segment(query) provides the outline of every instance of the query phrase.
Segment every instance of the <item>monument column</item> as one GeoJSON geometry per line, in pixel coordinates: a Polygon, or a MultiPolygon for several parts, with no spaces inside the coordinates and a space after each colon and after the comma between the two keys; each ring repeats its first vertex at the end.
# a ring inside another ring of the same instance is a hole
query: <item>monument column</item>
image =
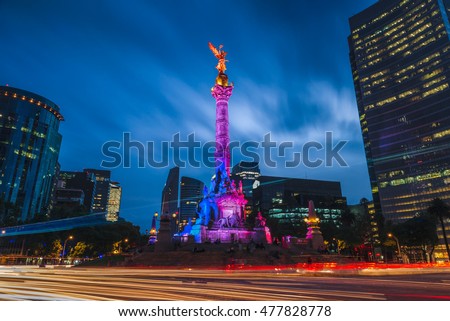
{"type": "MultiPolygon", "coordinates": [[[[216,141],[215,164],[217,169],[222,163],[224,164],[229,176],[230,161],[229,140],[229,129],[228,106],[228,101],[232,93],[233,86],[226,86],[219,84],[217,80],[215,85],[212,89],[212,95],[216,101],[216,141]]],[[[226,80],[226,75],[222,73],[216,78],[222,82],[222,80],[226,80]]]]}
{"type": "Polygon", "coordinates": [[[228,101],[232,93],[233,85],[228,85],[228,78],[225,73],[227,60],[225,58],[227,54],[223,49],[221,44],[218,49],[209,42],[209,48],[214,54],[218,61],[216,68],[219,72],[216,78],[215,86],[211,89],[212,95],[216,101],[216,141],[215,164],[217,170],[223,163],[229,177],[230,160],[229,141],[229,130],[228,107],[228,101]]]}
{"type": "Polygon", "coordinates": [[[251,239],[269,243],[271,242],[270,231],[262,223],[254,230],[250,230],[245,226],[243,210],[247,202],[242,190],[242,183],[238,190],[234,182],[230,177],[230,152],[228,102],[233,90],[233,84],[228,82],[228,78],[225,73],[226,67],[226,62],[225,57],[227,53],[222,50],[222,44],[218,49],[209,42],[209,48],[214,54],[218,61],[216,68],[218,72],[214,86],[211,90],[212,95],[216,101],[216,131],[215,174],[212,179],[210,189],[205,188],[203,198],[199,205],[202,211],[199,212],[200,218],[192,228],[190,234],[194,236],[195,242],[199,243],[207,240],[212,241],[218,240],[222,242],[230,243],[235,241],[250,242],[251,239]],[[212,211],[214,211],[214,221],[211,220],[212,211]]]}

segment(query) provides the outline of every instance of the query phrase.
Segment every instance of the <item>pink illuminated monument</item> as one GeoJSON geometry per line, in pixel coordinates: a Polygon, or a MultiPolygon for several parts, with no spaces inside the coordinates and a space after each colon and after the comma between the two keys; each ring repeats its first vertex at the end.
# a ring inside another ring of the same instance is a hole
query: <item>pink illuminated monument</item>
{"type": "Polygon", "coordinates": [[[228,77],[225,73],[226,67],[226,52],[222,50],[222,44],[218,49],[209,42],[209,47],[218,60],[216,68],[218,72],[214,86],[211,91],[216,103],[216,140],[215,163],[215,173],[211,180],[210,188],[205,187],[202,200],[199,205],[197,221],[189,233],[195,237],[196,242],[217,241],[224,243],[238,242],[247,243],[253,241],[259,243],[270,243],[271,237],[268,227],[259,225],[252,227],[245,226],[244,207],[247,202],[242,190],[242,184],[238,188],[230,178],[229,124],[228,109],[228,103],[233,90],[233,84],[228,82],[228,77]]]}

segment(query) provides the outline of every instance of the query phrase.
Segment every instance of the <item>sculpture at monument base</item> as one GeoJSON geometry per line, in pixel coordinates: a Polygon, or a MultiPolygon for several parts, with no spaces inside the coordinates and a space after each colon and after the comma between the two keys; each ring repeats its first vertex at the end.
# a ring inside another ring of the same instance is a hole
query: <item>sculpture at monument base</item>
{"type": "Polygon", "coordinates": [[[262,228],[266,227],[266,219],[262,216],[261,212],[258,212],[258,214],[256,218],[255,219],[255,227],[258,228],[262,228]]]}
{"type": "Polygon", "coordinates": [[[265,220],[260,214],[260,220],[253,226],[245,225],[244,208],[247,202],[244,195],[241,186],[238,190],[235,183],[230,179],[223,162],[216,170],[215,174],[212,179],[209,190],[205,187],[202,200],[199,203],[197,211],[198,217],[195,224],[191,228],[189,234],[194,236],[196,243],[208,242],[233,243],[237,242],[242,243],[271,243],[270,229],[265,224],[265,220]]]}

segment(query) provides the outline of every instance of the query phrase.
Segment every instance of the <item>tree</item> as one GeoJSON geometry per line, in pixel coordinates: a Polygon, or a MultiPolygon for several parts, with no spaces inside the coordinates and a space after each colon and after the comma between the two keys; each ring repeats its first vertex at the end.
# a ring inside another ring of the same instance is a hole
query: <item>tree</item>
{"type": "Polygon", "coordinates": [[[347,206],[342,213],[340,217],[340,219],[341,223],[345,226],[350,226],[354,223],[355,223],[356,218],[354,213],[350,211],[350,210],[347,206]]]}
{"type": "Polygon", "coordinates": [[[339,233],[339,227],[331,220],[322,220],[319,225],[320,229],[321,232],[324,240],[330,243],[339,233]]]}
{"type": "Polygon", "coordinates": [[[365,210],[357,216],[355,214],[346,210],[343,217],[341,218],[342,222],[342,226],[340,230],[340,238],[344,240],[350,246],[355,246],[370,242],[371,232],[370,218],[368,214],[365,210]]]}
{"type": "Polygon", "coordinates": [[[58,257],[61,253],[62,249],[63,251],[63,245],[62,247],[61,243],[60,239],[55,239],[52,244],[52,248],[50,254],[53,257],[58,257]]]}
{"type": "MultiPolygon", "coordinates": [[[[341,244],[334,245],[340,248],[339,249],[340,253],[346,252],[353,255],[355,254],[362,255],[369,257],[370,248],[372,248],[372,233],[370,221],[370,217],[367,210],[367,201],[362,200],[360,205],[352,210],[349,208],[344,208],[340,217],[340,223],[337,227],[337,230],[331,231],[333,239],[335,237],[334,243],[341,242],[341,244]]],[[[323,227],[321,223],[321,231],[323,232],[324,236],[330,232],[326,225],[324,231],[323,227]]]]}
{"type": "Polygon", "coordinates": [[[142,238],[138,227],[129,222],[123,221],[114,222],[110,222],[101,225],[93,226],[80,227],[66,231],[52,231],[27,235],[27,253],[38,256],[59,256],[62,250],[61,240],[65,240],[68,235],[73,235],[79,242],[71,251],[69,256],[88,256],[95,257],[104,254],[110,253],[113,249],[113,243],[126,240],[126,247],[135,247],[142,244],[142,238]]]}
{"type": "Polygon", "coordinates": [[[450,218],[450,208],[442,199],[438,198],[437,198],[432,201],[430,206],[428,209],[429,214],[430,214],[437,219],[438,219],[441,225],[444,240],[447,252],[449,258],[450,260],[450,250],[446,233],[444,220],[450,218]]]}
{"type": "Polygon", "coordinates": [[[400,239],[402,244],[407,246],[420,247],[427,261],[430,262],[435,246],[438,241],[436,227],[436,220],[429,213],[423,213],[418,216],[412,218],[393,227],[394,234],[400,239]]]}
{"type": "Polygon", "coordinates": [[[77,243],[71,250],[69,256],[72,257],[82,257],[85,253],[88,250],[92,248],[92,245],[89,245],[84,242],[77,242],[77,243]]]}

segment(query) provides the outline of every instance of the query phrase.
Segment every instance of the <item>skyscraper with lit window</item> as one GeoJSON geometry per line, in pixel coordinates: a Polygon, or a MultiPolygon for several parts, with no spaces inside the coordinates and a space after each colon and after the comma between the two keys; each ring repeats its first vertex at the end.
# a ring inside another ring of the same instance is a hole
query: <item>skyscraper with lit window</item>
{"type": "Polygon", "coordinates": [[[95,192],[93,193],[92,210],[94,213],[103,212],[108,212],[108,205],[110,194],[110,183],[111,171],[107,170],[91,169],[84,169],[84,172],[88,175],[93,174],[95,177],[95,192]]]}
{"type": "Polygon", "coordinates": [[[0,86],[0,199],[4,202],[15,204],[20,210],[20,216],[15,219],[22,221],[33,218],[37,214],[48,215],[51,199],[51,194],[62,137],[59,131],[59,125],[63,118],[58,105],[39,95],[23,90],[6,86],[0,86]]]}
{"type": "Polygon", "coordinates": [[[179,180],[179,175],[180,171],[179,167],[174,167],[170,169],[170,170],[164,187],[162,191],[161,210],[161,214],[168,214],[172,216],[173,214],[178,212],[178,202],[179,180]]]}
{"type": "Polygon", "coordinates": [[[197,217],[197,206],[203,195],[204,184],[202,181],[189,177],[182,176],[180,186],[180,209],[179,214],[180,222],[185,223],[197,217]]]}
{"type": "Polygon", "coordinates": [[[114,222],[118,221],[119,217],[120,208],[121,202],[122,189],[119,182],[112,182],[111,181],[110,186],[108,203],[106,221],[114,222]]]}
{"type": "Polygon", "coordinates": [[[57,189],[69,189],[82,190],[84,195],[84,202],[83,200],[84,211],[87,213],[93,213],[94,199],[96,183],[96,178],[94,173],[73,171],[60,171],[57,185],[57,189]]]}
{"type": "Polygon", "coordinates": [[[268,219],[267,224],[274,236],[293,235],[300,236],[307,231],[302,231],[302,226],[306,229],[304,219],[308,217],[309,201],[313,201],[315,206],[315,210],[321,220],[335,223],[335,225],[339,225],[341,216],[346,206],[346,198],[342,196],[340,182],[280,177],[266,176],[259,176],[255,182],[253,193],[253,211],[256,213],[260,212],[264,217],[268,219]]]}
{"type": "Polygon", "coordinates": [[[450,60],[450,25],[449,18],[450,0],[381,0],[350,19],[351,34],[348,39],[357,102],[375,208],[379,212],[388,220],[395,222],[402,222],[427,209],[433,199],[438,197],[450,203],[450,60]]]}

